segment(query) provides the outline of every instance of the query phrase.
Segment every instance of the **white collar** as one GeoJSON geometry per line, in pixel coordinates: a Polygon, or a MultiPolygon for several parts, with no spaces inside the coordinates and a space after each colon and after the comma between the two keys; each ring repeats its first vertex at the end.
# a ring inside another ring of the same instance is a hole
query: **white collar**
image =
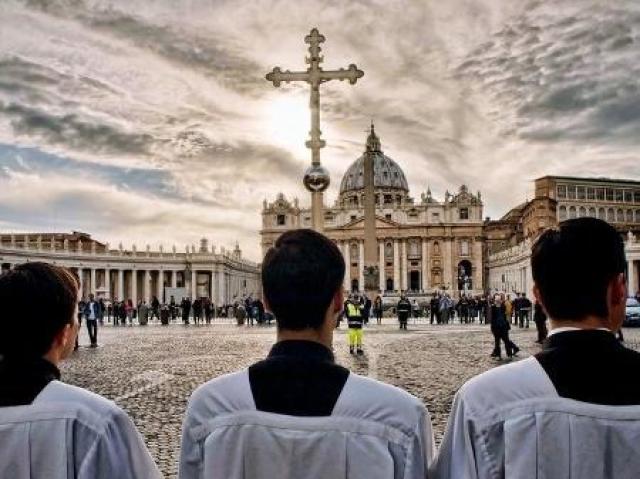
{"type": "MultiPolygon", "coordinates": [[[[590,329],[574,327],[559,327],[557,328],[551,329],[548,334],[548,337],[558,333],[574,331],[585,331],[594,330],[594,329],[590,329]]],[[[613,333],[610,329],[602,327],[603,328],[595,328],[595,331],[596,330],[609,331],[607,332],[613,333]]]]}

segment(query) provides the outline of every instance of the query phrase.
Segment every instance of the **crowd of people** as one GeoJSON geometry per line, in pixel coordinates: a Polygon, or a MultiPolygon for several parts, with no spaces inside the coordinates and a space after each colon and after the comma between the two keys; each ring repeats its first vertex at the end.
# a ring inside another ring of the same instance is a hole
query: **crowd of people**
{"type": "MultiPolygon", "coordinates": [[[[625,247],[618,232],[606,222],[592,218],[571,219],[541,234],[532,248],[532,268],[537,309],[549,316],[550,330],[538,354],[486,371],[466,382],[455,395],[442,443],[437,449],[427,405],[404,390],[354,373],[334,361],[333,336],[339,317],[345,309],[352,352],[362,354],[362,329],[367,305],[354,297],[345,299],[342,288],[346,263],[334,242],[313,230],[299,229],[283,233],[268,251],[261,268],[265,306],[277,319],[277,339],[266,358],[234,373],[213,378],[193,391],[184,414],[179,461],[180,479],[215,477],[253,479],[269,477],[322,478],[488,479],[498,477],[587,477],[591,479],[634,478],[640,476],[640,383],[634,379],[640,365],[640,353],[627,348],[614,337],[624,321],[627,296],[625,247]]],[[[56,265],[34,262],[20,265],[0,278],[0,368],[0,477],[160,478],[160,473],[133,421],[112,401],[61,381],[60,363],[71,355],[78,332],[78,281],[69,270],[56,265]]],[[[516,354],[518,348],[509,340],[506,298],[498,294],[488,299],[485,320],[491,324],[498,350],[503,342],[508,354],[516,354]]],[[[100,303],[90,296],[81,313],[88,324],[100,322],[100,303]]],[[[398,316],[408,318],[411,303],[403,296],[397,305],[398,316]]],[[[438,387],[438,377],[424,377],[426,387],[438,387]]]]}

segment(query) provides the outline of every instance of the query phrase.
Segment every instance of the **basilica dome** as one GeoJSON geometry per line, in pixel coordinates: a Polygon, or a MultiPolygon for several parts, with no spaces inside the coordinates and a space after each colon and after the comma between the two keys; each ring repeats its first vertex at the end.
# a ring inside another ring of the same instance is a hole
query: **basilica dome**
{"type": "Polygon", "coordinates": [[[372,124],[370,133],[367,142],[366,152],[351,164],[343,176],[340,187],[340,195],[355,190],[364,190],[364,159],[367,154],[373,155],[374,161],[374,188],[393,189],[400,190],[404,192],[409,192],[408,184],[404,173],[398,164],[392,159],[384,154],[381,150],[380,140],[376,135],[372,124]]]}

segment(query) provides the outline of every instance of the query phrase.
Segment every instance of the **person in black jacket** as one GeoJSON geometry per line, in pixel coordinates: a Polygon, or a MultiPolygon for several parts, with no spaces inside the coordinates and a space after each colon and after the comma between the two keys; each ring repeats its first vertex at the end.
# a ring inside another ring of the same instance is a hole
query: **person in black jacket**
{"type": "Polygon", "coordinates": [[[501,359],[501,352],[500,341],[504,342],[506,355],[510,358],[519,352],[519,348],[509,339],[509,331],[510,327],[509,322],[506,318],[506,311],[503,297],[500,295],[495,295],[493,303],[488,309],[490,310],[490,323],[491,331],[494,337],[494,349],[490,356],[501,359]]]}
{"type": "Polygon", "coordinates": [[[536,326],[537,332],[537,339],[536,343],[541,344],[546,338],[548,334],[547,326],[546,325],[547,317],[540,303],[536,301],[534,308],[534,315],[533,319],[536,326]]]}
{"type": "Polygon", "coordinates": [[[184,297],[181,302],[182,318],[184,324],[189,324],[189,316],[191,308],[191,302],[188,297],[184,297]]]}
{"type": "Polygon", "coordinates": [[[400,325],[400,329],[407,330],[407,325],[408,319],[411,313],[412,309],[411,303],[408,300],[404,294],[402,294],[401,298],[397,304],[396,308],[400,325]]]}

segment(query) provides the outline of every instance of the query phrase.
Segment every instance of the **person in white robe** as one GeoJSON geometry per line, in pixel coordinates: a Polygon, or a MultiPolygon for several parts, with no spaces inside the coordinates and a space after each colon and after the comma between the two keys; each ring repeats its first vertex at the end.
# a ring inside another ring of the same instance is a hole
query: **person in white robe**
{"type": "Polygon", "coordinates": [[[603,221],[591,218],[581,218],[561,223],[558,229],[548,230],[539,237],[532,249],[532,269],[536,299],[550,318],[551,330],[540,352],[524,360],[487,371],[464,384],[455,396],[443,442],[430,471],[435,478],[456,479],[574,477],[596,479],[640,477],[640,383],[632,379],[640,368],[640,353],[626,348],[615,339],[614,332],[621,327],[625,313],[626,295],[624,246],[618,231],[603,221]]]}
{"type": "Polygon", "coordinates": [[[262,276],[265,307],[275,315],[278,327],[277,340],[266,359],[238,372],[214,379],[199,387],[190,398],[183,425],[179,472],[180,479],[252,479],[263,478],[314,479],[425,479],[435,449],[430,417],[421,401],[402,390],[353,373],[335,363],[332,340],[337,318],[343,307],[343,283],[345,264],[339,249],[326,237],[311,230],[294,230],[283,234],[266,254],[262,269],[262,276]]]}
{"type": "Polygon", "coordinates": [[[0,277],[0,300],[5,306],[0,313],[0,477],[11,479],[121,479],[130,478],[155,479],[161,476],[139,433],[128,415],[114,403],[96,394],[60,381],[59,363],[72,353],[78,331],[77,313],[78,282],[71,272],[61,267],[42,263],[28,263],[17,267],[0,277]]]}

